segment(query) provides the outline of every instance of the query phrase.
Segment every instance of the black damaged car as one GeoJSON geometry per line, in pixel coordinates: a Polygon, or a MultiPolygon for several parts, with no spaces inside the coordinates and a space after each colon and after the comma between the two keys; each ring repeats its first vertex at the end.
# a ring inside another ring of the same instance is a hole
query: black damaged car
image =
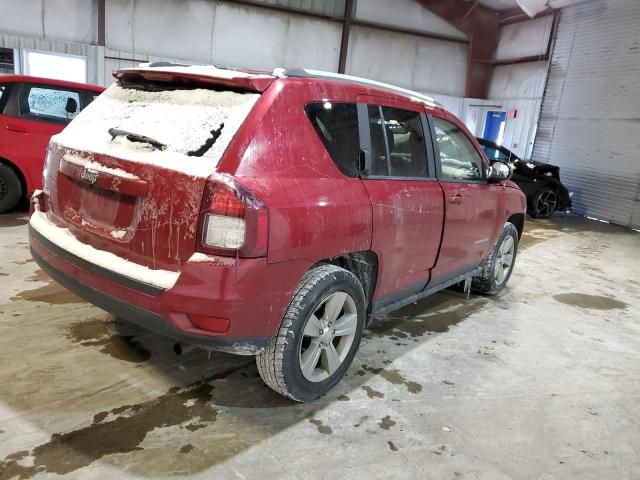
{"type": "Polygon", "coordinates": [[[559,167],[545,163],[523,160],[506,148],[488,140],[476,138],[484,150],[489,160],[497,160],[510,163],[514,169],[512,180],[521,188],[527,197],[528,205],[528,213],[535,218],[548,218],[556,211],[568,211],[571,207],[571,194],[561,182],[559,174],[559,167]]]}

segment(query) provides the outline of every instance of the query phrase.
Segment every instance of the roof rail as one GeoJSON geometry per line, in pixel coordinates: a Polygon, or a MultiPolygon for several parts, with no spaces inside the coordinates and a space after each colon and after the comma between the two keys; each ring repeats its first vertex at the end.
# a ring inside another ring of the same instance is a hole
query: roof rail
{"type": "Polygon", "coordinates": [[[154,62],[150,62],[148,63],[142,62],[141,65],[145,65],[146,67],[153,68],[176,67],[189,67],[193,65],[187,64],[176,63],[165,61],[156,61],[154,62]]]}
{"type": "Polygon", "coordinates": [[[431,104],[435,106],[442,107],[442,105],[433,98],[418,92],[390,84],[365,78],[325,71],[298,68],[294,69],[289,69],[277,68],[273,70],[272,76],[281,77],[306,78],[316,78],[343,81],[367,86],[371,86],[381,88],[406,95],[431,104]]]}

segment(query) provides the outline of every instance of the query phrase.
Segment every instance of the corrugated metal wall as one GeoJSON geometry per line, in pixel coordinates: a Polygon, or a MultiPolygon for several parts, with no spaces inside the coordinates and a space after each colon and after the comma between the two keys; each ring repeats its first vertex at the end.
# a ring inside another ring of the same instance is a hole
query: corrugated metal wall
{"type": "Polygon", "coordinates": [[[635,228],[640,228],[640,0],[599,0],[566,8],[562,12],[542,107],[532,159],[560,165],[562,181],[574,192],[574,208],[576,212],[635,228]]]}

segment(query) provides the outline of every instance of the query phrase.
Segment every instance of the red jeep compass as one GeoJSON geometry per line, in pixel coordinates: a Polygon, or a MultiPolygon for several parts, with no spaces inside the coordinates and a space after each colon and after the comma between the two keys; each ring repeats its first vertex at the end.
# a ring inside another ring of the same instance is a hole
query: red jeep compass
{"type": "Polygon", "coordinates": [[[0,77],[0,213],[10,210],[26,195],[41,187],[42,177],[42,169],[47,147],[51,136],[58,133],[84,108],[103,91],[103,87],[85,84],[26,76],[4,75],[0,77]]]}
{"type": "Polygon", "coordinates": [[[458,119],[418,93],[363,79],[307,70],[278,70],[269,75],[213,68],[155,64],[115,72],[116,82],[50,142],[45,168],[43,192],[33,194],[30,239],[33,257],[54,279],[89,301],[122,318],[169,337],[209,348],[256,357],[262,379],[277,392],[301,402],[316,399],[340,381],[356,352],[365,326],[371,319],[459,282],[488,295],[504,289],[513,267],[525,215],[525,196],[508,178],[511,171],[502,163],[490,165],[476,141],[458,119]]]}

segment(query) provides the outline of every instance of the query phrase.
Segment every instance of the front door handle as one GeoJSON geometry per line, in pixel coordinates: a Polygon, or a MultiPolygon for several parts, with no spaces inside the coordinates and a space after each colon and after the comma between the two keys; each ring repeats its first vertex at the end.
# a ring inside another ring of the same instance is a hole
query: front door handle
{"type": "Polygon", "coordinates": [[[7,130],[19,133],[29,133],[26,131],[28,130],[23,127],[18,126],[14,125],[6,125],[6,127],[5,127],[7,130]]]}
{"type": "Polygon", "coordinates": [[[455,204],[459,204],[463,203],[465,196],[460,194],[456,194],[448,197],[449,201],[449,202],[455,204]]]}

